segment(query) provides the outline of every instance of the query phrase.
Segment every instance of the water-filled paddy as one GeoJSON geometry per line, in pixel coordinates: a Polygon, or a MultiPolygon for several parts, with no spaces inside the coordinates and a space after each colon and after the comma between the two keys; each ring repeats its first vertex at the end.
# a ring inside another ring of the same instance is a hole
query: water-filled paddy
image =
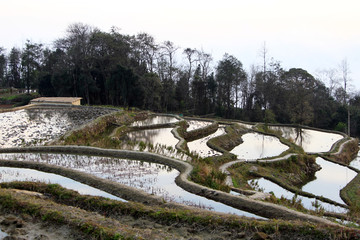
{"type": "Polygon", "coordinates": [[[149,193],[163,197],[167,201],[173,201],[193,206],[199,207],[216,211],[259,218],[258,216],[230,207],[226,205],[188,192],[177,186],[175,182],[175,178],[180,173],[176,170],[164,165],[133,160],[91,156],[63,154],[45,154],[25,153],[23,154],[1,154],[0,158],[5,159],[23,161],[30,161],[41,162],[64,167],[86,172],[94,175],[100,178],[104,178],[143,190],[149,193]]]}
{"type": "Polygon", "coordinates": [[[236,124],[240,126],[245,128],[252,129],[252,128],[254,125],[253,124],[249,124],[237,122],[236,124]]]}
{"type": "Polygon", "coordinates": [[[82,194],[97,196],[100,196],[112,199],[121,201],[125,201],[125,200],[100,190],[65,177],[55,174],[43,172],[31,169],[22,168],[4,167],[0,167],[0,182],[23,181],[37,181],[47,183],[55,183],[60,185],[66,188],[74,190],[82,194]]]}
{"type": "Polygon", "coordinates": [[[54,111],[46,111],[36,112],[36,110],[21,110],[14,112],[0,113],[0,145],[3,147],[7,147],[27,145],[32,143],[36,145],[42,142],[47,142],[64,133],[71,128],[72,125],[70,119],[65,115],[60,112],[54,111]]]}
{"type": "Polygon", "coordinates": [[[136,121],[130,125],[133,126],[147,126],[159,124],[175,123],[175,122],[179,121],[178,119],[172,116],[157,116],[153,115],[144,120],[138,121],[136,121]]]}
{"type": "Polygon", "coordinates": [[[244,142],[233,149],[230,152],[238,156],[239,159],[257,159],[277,156],[288,149],[288,147],[280,142],[278,138],[257,133],[248,133],[241,136],[244,142]]]}
{"type": "Polygon", "coordinates": [[[349,165],[359,170],[360,170],[360,152],[359,152],[356,158],[355,158],[351,161],[349,165]]]}
{"type": "MultiPolygon", "coordinates": [[[[294,198],[295,194],[289,191],[270,181],[263,178],[262,178],[255,180],[255,182],[256,187],[263,190],[263,191],[268,193],[273,192],[275,196],[279,198],[282,196],[287,199],[291,200],[294,198]]],[[[347,209],[330,204],[317,200],[314,198],[310,198],[299,195],[297,195],[295,199],[300,200],[304,207],[310,210],[318,210],[314,207],[314,203],[316,202],[327,211],[341,213],[346,213],[347,209]]]]}
{"type": "Polygon", "coordinates": [[[339,134],[334,133],[330,133],[313,130],[306,129],[302,129],[291,127],[276,127],[272,126],[271,129],[276,131],[280,131],[283,137],[287,139],[292,139],[295,143],[303,148],[305,152],[325,152],[329,151],[334,143],[343,138],[343,136],[339,134]]]}
{"type": "Polygon", "coordinates": [[[113,110],[103,109],[99,109],[97,110],[84,107],[85,108],[64,108],[48,109],[32,108],[10,112],[0,113],[0,147],[4,148],[8,147],[34,145],[41,145],[57,138],[73,128],[81,125],[113,110]]]}
{"type": "Polygon", "coordinates": [[[345,187],[357,174],[356,172],[346,167],[330,162],[318,157],[315,162],[323,168],[315,173],[316,179],[308,183],[304,186],[302,188],[303,191],[309,192],[319,196],[323,196],[333,200],[339,203],[345,204],[340,197],[339,193],[341,189],[345,187]]]}
{"type": "Polygon", "coordinates": [[[212,138],[225,134],[226,134],[225,129],[225,125],[220,125],[217,131],[216,132],[205,137],[194,141],[188,142],[187,143],[188,149],[189,147],[190,152],[196,152],[199,156],[203,158],[220,154],[222,154],[214,150],[207,146],[207,141],[212,138]]]}
{"type": "Polygon", "coordinates": [[[154,145],[154,146],[158,144],[161,145],[171,146],[171,147],[175,148],[175,146],[178,142],[179,140],[175,138],[171,131],[173,129],[171,128],[160,128],[158,129],[151,129],[136,131],[131,132],[127,134],[127,138],[131,141],[135,142],[139,142],[142,141],[142,142],[154,145]]]}
{"type": "MultiPolygon", "coordinates": [[[[315,162],[320,165],[322,169],[316,172],[315,175],[316,179],[308,183],[302,187],[303,191],[311,193],[318,196],[323,196],[336,202],[340,203],[345,204],[340,197],[340,190],[346,186],[357,174],[356,172],[346,167],[330,162],[318,157],[315,162]]],[[[287,198],[291,200],[294,194],[286,190],[274,183],[265,179],[261,179],[257,180],[258,187],[266,192],[273,192],[278,198],[282,195],[287,198]]],[[[333,205],[322,202],[320,203],[326,210],[340,212],[345,212],[346,210],[342,208],[333,206],[333,205]]],[[[312,203],[316,200],[301,196],[302,201],[307,209],[312,209],[312,203]]]]}
{"type": "Polygon", "coordinates": [[[210,125],[211,123],[212,125],[212,122],[196,120],[187,120],[188,125],[189,123],[189,128],[188,126],[187,131],[191,131],[196,129],[203,128],[210,125]]]}
{"type": "Polygon", "coordinates": [[[10,236],[8,234],[4,232],[0,229],[0,239],[4,239],[5,237],[10,236]]]}

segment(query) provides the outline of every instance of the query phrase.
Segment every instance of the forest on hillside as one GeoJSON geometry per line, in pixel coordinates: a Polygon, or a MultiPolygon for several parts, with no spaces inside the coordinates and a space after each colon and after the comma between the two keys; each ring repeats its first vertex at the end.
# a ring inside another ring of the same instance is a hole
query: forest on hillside
{"type": "Polygon", "coordinates": [[[351,136],[360,136],[360,95],[349,93],[349,71],[347,62],[343,61],[339,71],[331,70],[324,71],[322,77],[314,77],[304,69],[298,68],[284,69],[278,61],[268,59],[266,48],[262,49],[262,65],[252,66],[246,71],[241,61],[227,52],[220,61],[215,62],[210,53],[194,48],[180,48],[170,41],[157,43],[151,35],[144,33],[133,35],[122,34],[115,27],[106,32],[82,23],[69,25],[65,35],[54,41],[51,47],[45,47],[41,44],[28,40],[22,49],[14,47],[7,51],[0,47],[0,88],[18,88],[35,89],[43,96],[63,96],[82,97],[86,105],[109,105],[140,108],[160,112],[174,112],[183,114],[216,116],[254,122],[298,124],[346,132],[349,117],[351,136]]]}

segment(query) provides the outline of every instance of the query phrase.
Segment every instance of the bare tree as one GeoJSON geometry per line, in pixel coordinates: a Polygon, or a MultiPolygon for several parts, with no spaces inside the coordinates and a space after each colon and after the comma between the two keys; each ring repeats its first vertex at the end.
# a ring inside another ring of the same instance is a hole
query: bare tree
{"type": "Polygon", "coordinates": [[[176,46],[175,46],[173,42],[169,41],[164,41],[161,47],[162,51],[163,50],[160,54],[160,55],[162,58],[166,57],[167,59],[167,71],[168,77],[170,80],[174,80],[175,66],[176,62],[175,61],[175,57],[176,51],[180,48],[176,46]]]}
{"type": "Polygon", "coordinates": [[[197,51],[197,55],[198,59],[197,60],[200,66],[201,66],[202,78],[202,79],[206,79],[206,78],[209,74],[211,70],[210,63],[211,63],[213,59],[211,55],[212,54],[205,53],[202,49],[201,51],[197,51]]]}
{"type": "Polygon", "coordinates": [[[0,48],[0,86],[5,86],[6,70],[7,63],[7,59],[5,53],[5,49],[1,47],[0,48]]]}
{"type": "Polygon", "coordinates": [[[196,49],[186,48],[185,50],[184,48],[183,54],[186,55],[186,58],[188,62],[188,74],[187,78],[189,82],[190,81],[192,74],[192,67],[193,63],[197,60],[195,58],[194,60],[194,55],[197,51],[196,49]]]}
{"type": "Polygon", "coordinates": [[[268,100],[266,97],[266,85],[268,77],[267,68],[267,56],[268,50],[266,47],[266,42],[264,41],[259,54],[262,59],[262,74],[259,76],[261,76],[258,81],[258,85],[257,87],[260,91],[259,90],[260,95],[260,99],[264,99],[262,101],[262,107],[266,110],[268,107],[268,100]]]}
{"type": "Polygon", "coordinates": [[[266,47],[266,42],[264,41],[262,48],[260,50],[260,55],[262,58],[263,64],[262,69],[263,67],[263,81],[266,82],[266,71],[267,61],[267,57],[268,49],[266,47]]]}
{"type": "Polygon", "coordinates": [[[145,62],[147,67],[148,71],[152,73],[153,71],[156,53],[158,49],[158,47],[156,43],[155,42],[154,37],[146,33],[141,33],[136,36],[136,40],[139,45],[138,47],[141,60],[145,62]]]}
{"type": "Polygon", "coordinates": [[[350,136],[350,113],[349,100],[348,102],[349,96],[349,87],[351,79],[349,78],[350,70],[348,63],[346,58],[342,60],[339,67],[340,67],[341,75],[341,79],[344,85],[343,84],[344,89],[343,94],[344,92],[343,99],[343,103],[346,107],[347,106],[348,117],[347,122],[347,134],[350,136]]]}
{"type": "Polygon", "coordinates": [[[340,81],[338,75],[338,70],[334,68],[330,68],[328,69],[324,69],[317,72],[316,77],[327,85],[329,89],[329,94],[334,97],[336,89],[340,87],[340,81]]]}

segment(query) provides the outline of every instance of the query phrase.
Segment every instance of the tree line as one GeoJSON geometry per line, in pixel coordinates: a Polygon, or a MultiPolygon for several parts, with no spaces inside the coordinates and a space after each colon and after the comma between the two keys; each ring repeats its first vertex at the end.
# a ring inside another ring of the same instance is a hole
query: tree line
{"type": "Polygon", "coordinates": [[[321,75],[314,77],[304,69],[298,68],[284,69],[279,62],[272,59],[269,62],[265,45],[262,51],[263,66],[252,66],[247,72],[240,60],[229,54],[224,54],[223,58],[215,63],[212,56],[204,51],[193,48],[182,49],[170,41],[157,43],[151,35],[144,33],[133,35],[122,34],[115,27],[106,32],[82,23],[77,23],[69,26],[64,36],[54,41],[51,48],[27,40],[23,49],[14,47],[7,53],[4,48],[0,48],[0,87],[35,89],[43,96],[82,97],[85,103],[91,105],[109,105],[141,108],[161,112],[176,112],[185,114],[217,116],[254,122],[281,123],[292,123],[342,131],[346,131],[350,115],[351,135],[356,136],[360,135],[360,95],[350,95],[347,90],[349,69],[345,60],[339,74],[332,69],[323,71],[321,75]],[[323,83],[328,81],[328,87],[323,83]]]}

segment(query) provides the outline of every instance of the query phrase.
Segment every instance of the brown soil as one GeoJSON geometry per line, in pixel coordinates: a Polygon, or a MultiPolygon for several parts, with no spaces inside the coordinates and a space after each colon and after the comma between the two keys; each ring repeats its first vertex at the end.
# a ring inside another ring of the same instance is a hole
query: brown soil
{"type": "Polygon", "coordinates": [[[38,219],[32,217],[28,215],[16,215],[9,213],[2,213],[0,217],[0,228],[2,235],[0,232],[0,239],[9,240],[31,239],[38,240],[59,239],[57,240],[74,239],[83,239],[84,236],[79,232],[71,229],[67,225],[62,226],[54,224],[43,222],[38,219]]]}
{"type": "Polygon", "coordinates": [[[14,105],[9,104],[0,104],[0,108],[10,108],[14,105]]]}

